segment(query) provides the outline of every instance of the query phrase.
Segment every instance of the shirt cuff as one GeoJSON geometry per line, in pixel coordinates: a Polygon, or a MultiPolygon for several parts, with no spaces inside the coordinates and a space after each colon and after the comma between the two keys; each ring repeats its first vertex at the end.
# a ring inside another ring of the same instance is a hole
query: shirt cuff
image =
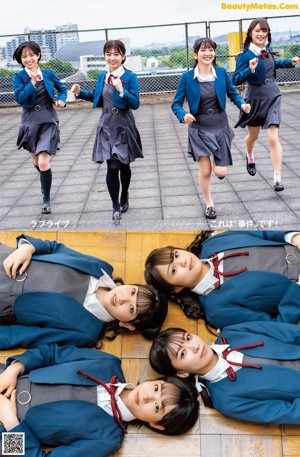
{"type": "Polygon", "coordinates": [[[284,237],[286,242],[292,244],[293,244],[292,241],[291,242],[293,236],[299,234],[300,232],[290,232],[284,235],[284,237]]]}
{"type": "Polygon", "coordinates": [[[23,238],[21,238],[18,243],[18,248],[25,244],[29,244],[29,245],[33,246],[34,250],[35,253],[35,249],[32,243],[31,243],[27,240],[23,238]]]}

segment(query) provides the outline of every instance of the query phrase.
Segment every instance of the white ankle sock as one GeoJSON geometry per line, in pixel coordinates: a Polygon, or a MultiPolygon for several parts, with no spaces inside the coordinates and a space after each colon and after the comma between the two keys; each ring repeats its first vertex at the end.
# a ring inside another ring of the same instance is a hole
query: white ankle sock
{"type": "Polygon", "coordinates": [[[274,183],[279,182],[281,182],[281,172],[274,172],[274,183]]]}
{"type": "Polygon", "coordinates": [[[247,157],[248,163],[255,163],[254,156],[253,152],[252,155],[249,155],[247,152],[247,157]]]}

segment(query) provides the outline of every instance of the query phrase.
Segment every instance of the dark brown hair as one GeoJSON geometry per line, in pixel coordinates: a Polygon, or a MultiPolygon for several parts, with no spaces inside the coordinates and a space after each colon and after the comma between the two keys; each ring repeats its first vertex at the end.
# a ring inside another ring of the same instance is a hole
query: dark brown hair
{"type": "MultiPolygon", "coordinates": [[[[124,43],[120,40],[108,40],[104,45],[103,50],[103,54],[110,51],[112,49],[116,49],[121,55],[125,55],[126,53],[126,49],[124,43]]],[[[121,63],[124,63],[126,59],[126,57],[125,56],[121,63]]]]}
{"type": "Polygon", "coordinates": [[[268,32],[268,41],[266,46],[267,48],[270,46],[271,42],[271,31],[270,27],[268,23],[265,19],[261,18],[257,18],[252,21],[249,26],[244,44],[244,51],[248,49],[252,40],[252,32],[257,25],[259,25],[261,29],[262,30],[268,32]]]}

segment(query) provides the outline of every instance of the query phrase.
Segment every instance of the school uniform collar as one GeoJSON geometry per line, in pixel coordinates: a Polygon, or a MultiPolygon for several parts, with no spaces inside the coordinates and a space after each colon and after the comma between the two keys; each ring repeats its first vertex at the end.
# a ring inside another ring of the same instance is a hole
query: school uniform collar
{"type": "Polygon", "coordinates": [[[249,50],[253,52],[256,56],[259,56],[261,53],[261,51],[266,49],[265,47],[261,48],[255,45],[251,42],[249,46],[249,50]]]}
{"type": "Polygon", "coordinates": [[[212,74],[205,77],[200,76],[198,65],[194,68],[194,75],[193,79],[197,78],[199,82],[212,81],[214,81],[217,77],[216,71],[214,66],[212,64],[211,66],[212,74]]]}
{"type": "MultiPolygon", "coordinates": [[[[117,383],[111,385],[117,386],[117,391],[116,389],[115,397],[117,401],[118,406],[122,416],[122,420],[128,422],[133,420],[137,418],[129,411],[129,410],[123,402],[120,397],[121,392],[126,388],[131,390],[135,388],[134,384],[126,383],[117,383]]],[[[113,412],[111,406],[111,400],[110,396],[103,386],[97,385],[97,393],[98,405],[107,412],[110,416],[113,416],[113,412]]]]}
{"type": "Polygon", "coordinates": [[[125,69],[122,64],[120,67],[111,73],[108,71],[105,77],[105,81],[107,84],[108,78],[111,74],[112,75],[117,78],[119,78],[125,73],[125,69]]]}
{"type": "MultiPolygon", "coordinates": [[[[217,363],[214,368],[204,375],[200,377],[210,382],[216,382],[221,380],[227,377],[226,370],[231,366],[235,372],[242,368],[242,367],[234,365],[230,365],[228,361],[223,358],[222,353],[230,346],[227,344],[213,344],[209,347],[211,347],[216,354],[217,354],[219,358],[217,363]]],[[[242,363],[243,354],[237,351],[232,351],[230,355],[231,360],[237,362],[242,363]]]]}
{"type": "Polygon", "coordinates": [[[116,285],[109,275],[102,269],[101,270],[103,274],[99,279],[92,277],[89,286],[86,299],[85,298],[84,306],[87,310],[97,317],[100,320],[104,322],[110,322],[116,319],[109,314],[97,298],[95,294],[97,289],[100,287],[108,288],[112,290],[116,287],[116,285]]]}
{"type": "MultiPolygon", "coordinates": [[[[43,75],[41,70],[39,66],[38,68],[38,73],[37,73],[40,77],[39,81],[40,80],[43,80],[43,75]]],[[[29,77],[30,75],[30,71],[26,66],[24,69],[28,75],[29,77]]]]}
{"type": "Polygon", "coordinates": [[[210,293],[211,291],[215,290],[215,286],[214,286],[218,281],[218,279],[213,275],[214,271],[213,265],[211,261],[208,259],[204,260],[201,261],[203,262],[207,262],[210,266],[210,268],[206,275],[202,279],[191,291],[194,292],[199,295],[206,295],[210,293]]]}

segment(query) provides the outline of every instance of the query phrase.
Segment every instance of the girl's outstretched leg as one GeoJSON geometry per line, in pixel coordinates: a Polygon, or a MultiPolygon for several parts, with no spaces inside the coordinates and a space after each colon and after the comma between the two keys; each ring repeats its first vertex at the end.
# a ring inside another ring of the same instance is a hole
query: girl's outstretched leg
{"type": "Polygon", "coordinates": [[[198,162],[199,172],[199,184],[203,194],[206,207],[206,217],[209,219],[216,219],[216,212],[214,206],[213,200],[211,194],[211,177],[212,167],[210,158],[206,156],[200,157],[198,162]]]}
{"type": "Polygon", "coordinates": [[[281,144],[279,140],[278,134],[279,130],[277,125],[271,125],[267,130],[267,137],[270,149],[270,154],[274,172],[274,190],[278,192],[284,190],[284,187],[281,181],[281,175],[282,153],[282,149],[281,144]]]}
{"type": "Polygon", "coordinates": [[[253,177],[256,173],[256,169],[255,164],[254,155],[253,151],[255,143],[259,135],[260,131],[260,127],[256,127],[248,126],[248,133],[245,139],[245,143],[247,151],[246,158],[246,168],[248,173],[253,177]]]}
{"type": "Polygon", "coordinates": [[[120,162],[117,160],[107,160],[107,170],[106,181],[108,190],[112,201],[113,207],[113,213],[112,218],[115,225],[120,225],[121,215],[119,199],[120,185],[119,176],[120,166],[120,162]]]}
{"type": "Polygon", "coordinates": [[[121,212],[124,213],[129,209],[129,195],[128,190],[130,185],[131,177],[131,173],[130,164],[124,164],[120,163],[120,173],[121,187],[120,206],[121,212]]]}
{"type": "Polygon", "coordinates": [[[43,203],[41,213],[44,214],[51,214],[50,194],[52,182],[52,172],[50,166],[50,155],[46,152],[41,152],[35,157],[38,161],[34,160],[34,166],[38,169],[40,173],[41,191],[43,195],[43,203]]]}

